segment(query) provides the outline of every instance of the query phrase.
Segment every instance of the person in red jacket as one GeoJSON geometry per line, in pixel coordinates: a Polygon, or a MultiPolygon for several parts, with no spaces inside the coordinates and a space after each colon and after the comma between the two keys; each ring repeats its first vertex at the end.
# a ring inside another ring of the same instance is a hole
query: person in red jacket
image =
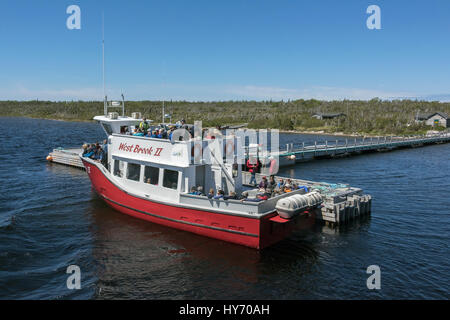
{"type": "Polygon", "coordinates": [[[258,168],[258,163],[256,159],[254,157],[250,157],[247,161],[246,166],[247,166],[247,170],[251,173],[251,178],[249,182],[249,184],[257,185],[256,178],[256,172],[258,168]]]}

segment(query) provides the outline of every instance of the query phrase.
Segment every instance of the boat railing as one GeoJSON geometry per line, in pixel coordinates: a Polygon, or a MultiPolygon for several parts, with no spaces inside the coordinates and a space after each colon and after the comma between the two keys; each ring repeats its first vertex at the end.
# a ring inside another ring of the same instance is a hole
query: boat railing
{"type": "Polygon", "coordinates": [[[122,116],[125,116],[125,103],[123,93],[122,95],[122,101],[109,101],[107,100],[107,96],[105,96],[104,101],[104,115],[107,116],[108,114],[108,110],[109,108],[113,108],[115,109],[120,108],[122,112],[122,116]]]}

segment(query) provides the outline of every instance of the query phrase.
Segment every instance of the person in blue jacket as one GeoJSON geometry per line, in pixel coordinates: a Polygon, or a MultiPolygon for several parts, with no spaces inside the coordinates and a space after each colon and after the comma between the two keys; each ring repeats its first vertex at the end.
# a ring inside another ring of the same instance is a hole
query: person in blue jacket
{"type": "Polygon", "coordinates": [[[222,190],[218,190],[217,195],[212,198],[215,199],[223,199],[224,197],[224,191],[222,190]]]}

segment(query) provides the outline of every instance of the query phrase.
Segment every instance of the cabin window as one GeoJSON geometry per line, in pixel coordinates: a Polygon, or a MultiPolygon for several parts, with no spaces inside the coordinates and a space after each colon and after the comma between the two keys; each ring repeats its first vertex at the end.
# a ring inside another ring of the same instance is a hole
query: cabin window
{"type": "Polygon", "coordinates": [[[145,166],[144,175],[144,182],[150,184],[154,185],[158,185],[159,175],[159,168],[147,166],[145,166]]]}
{"type": "Polygon", "coordinates": [[[140,171],[141,167],[139,164],[129,163],[128,162],[127,171],[127,179],[135,181],[139,181],[140,177],[140,171]]]}
{"type": "Polygon", "coordinates": [[[114,164],[113,173],[114,175],[119,177],[123,177],[124,162],[119,160],[114,160],[114,164]]]}
{"type": "Polygon", "coordinates": [[[127,134],[129,133],[129,129],[128,126],[121,126],[120,129],[120,133],[123,134],[127,134]]]}
{"type": "Polygon", "coordinates": [[[109,124],[105,123],[102,124],[105,131],[106,131],[108,135],[112,135],[113,132],[111,126],[109,124]]]}
{"type": "Polygon", "coordinates": [[[164,170],[163,186],[167,188],[175,189],[176,191],[178,184],[178,171],[171,170],[167,169],[164,170]]]}

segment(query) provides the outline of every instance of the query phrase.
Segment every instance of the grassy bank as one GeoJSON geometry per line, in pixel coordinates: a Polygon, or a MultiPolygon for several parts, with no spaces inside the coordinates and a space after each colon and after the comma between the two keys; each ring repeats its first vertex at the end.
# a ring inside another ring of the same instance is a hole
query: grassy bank
{"type": "MultiPolygon", "coordinates": [[[[300,100],[284,102],[260,101],[191,102],[183,101],[172,101],[166,102],[166,112],[171,113],[173,122],[184,117],[189,124],[196,120],[201,120],[204,127],[228,124],[248,123],[248,127],[257,129],[262,128],[276,128],[282,130],[311,131],[315,132],[332,133],[380,135],[422,134],[431,128],[414,122],[414,118],[417,112],[430,112],[441,111],[450,114],[450,103],[403,100],[385,101],[377,99],[367,101],[355,101],[351,100],[337,101],[300,100]],[[346,117],[327,120],[320,120],[312,117],[313,112],[332,113],[345,113],[346,117]]],[[[0,101],[0,116],[11,116],[28,117],[74,121],[90,121],[96,115],[103,114],[103,102],[89,101],[55,102],[35,101],[0,101]]],[[[126,106],[127,114],[134,112],[140,112],[148,118],[160,121],[162,101],[127,101],[126,106]]]]}

